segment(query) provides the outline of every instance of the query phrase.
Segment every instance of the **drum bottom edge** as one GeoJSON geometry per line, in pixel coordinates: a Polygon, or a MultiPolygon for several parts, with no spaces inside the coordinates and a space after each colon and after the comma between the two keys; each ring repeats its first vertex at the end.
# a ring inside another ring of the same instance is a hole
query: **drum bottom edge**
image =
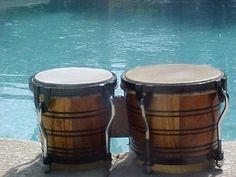
{"type": "Polygon", "coordinates": [[[75,164],[80,165],[78,164],[92,163],[98,161],[100,161],[108,159],[108,154],[104,153],[100,153],[99,155],[95,155],[79,156],[75,156],[69,157],[65,156],[61,156],[53,154],[48,153],[50,154],[48,154],[48,159],[49,163],[53,163],[66,164],[75,164]]]}
{"type": "MultiPolygon", "coordinates": [[[[154,172],[168,173],[171,174],[183,174],[196,172],[201,171],[207,169],[213,168],[215,167],[215,163],[213,160],[209,160],[204,162],[191,164],[181,165],[170,165],[154,164],[151,166],[151,170],[154,172]]],[[[145,161],[137,160],[138,165],[143,166],[144,162],[145,161]]]]}
{"type": "MultiPolygon", "coordinates": [[[[201,163],[213,160],[212,156],[213,156],[216,151],[216,149],[214,150],[211,151],[213,152],[209,152],[205,154],[200,155],[196,155],[186,156],[188,155],[182,156],[174,156],[171,153],[168,155],[172,155],[172,156],[165,156],[162,154],[159,155],[155,153],[156,154],[151,153],[151,158],[148,160],[150,160],[152,164],[167,165],[187,165],[201,163]]],[[[143,161],[147,160],[144,152],[141,152],[137,151],[131,147],[131,152],[135,154],[137,159],[138,160],[143,161]]]]}

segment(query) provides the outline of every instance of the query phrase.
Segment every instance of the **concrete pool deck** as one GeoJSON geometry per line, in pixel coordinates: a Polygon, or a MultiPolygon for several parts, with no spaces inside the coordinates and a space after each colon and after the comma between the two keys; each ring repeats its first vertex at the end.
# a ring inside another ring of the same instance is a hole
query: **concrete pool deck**
{"type": "Polygon", "coordinates": [[[144,173],[144,169],[136,165],[132,157],[126,153],[114,157],[112,169],[108,175],[105,168],[98,167],[94,169],[90,170],[52,170],[50,174],[44,174],[41,163],[41,147],[40,143],[31,141],[12,140],[4,139],[0,139],[0,157],[1,161],[0,166],[0,176],[3,177],[68,177],[73,177],[77,176],[84,177],[103,177],[107,176],[112,177],[173,177],[236,177],[236,141],[227,141],[223,143],[224,148],[225,156],[224,166],[220,169],[210,169],[200,172],[188,174],[181,174],[175,175],[171,174],[155,173],[148,175],[144,173]]]}

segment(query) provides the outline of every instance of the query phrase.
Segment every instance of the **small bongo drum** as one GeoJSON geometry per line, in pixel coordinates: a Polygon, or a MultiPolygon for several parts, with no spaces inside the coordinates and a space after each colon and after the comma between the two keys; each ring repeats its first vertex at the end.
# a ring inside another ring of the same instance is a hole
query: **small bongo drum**
{"type": "Polygon", "coordinates": [[[143,162],[146,167],[147,174],[153,170],[172,173],[181,173],[197,171],[212,166],[215,164],[219,166],[223,156],[221,145],[219,125],[228,107],[228,96],[226,90],[226,76],[222,71],[208,66],[200,65],[176,64],[170,65],[153,65],[136,68],[128,71],[123,74],[121,78],[121,88],[125,91],[125,95],[128,112],[128,118],[130,130],[130,146],[137,158],[139,162],[143,162]]]}
{"type": "Polygon", "coordinates": [[[41,139],[43,155],[43,163],[49,166],[52,162],[56,163],[71,164],[79,164],[94,163],[100,161],[106,160],[110,157],[109,146],[109,139],[108,130],[114,115],[114,107],[112,99],[117,82],[116,76],[112,73],[106,70],[101,69],[83,68],[78,68],[61,68],[48,70],[37,73],[29,79],[29,85],[34,94],[35,105],[38,111],[38,116],[41,133],[41,139]]]}

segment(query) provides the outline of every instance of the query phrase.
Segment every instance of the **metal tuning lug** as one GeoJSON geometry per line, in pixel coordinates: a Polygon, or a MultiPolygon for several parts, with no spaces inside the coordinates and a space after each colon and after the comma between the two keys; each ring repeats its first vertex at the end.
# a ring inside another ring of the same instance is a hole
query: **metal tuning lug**
{"type": "Polygon", "coordinates": [[[216,166],[220,168],[222,167],[224,162],[223,163],[224,157],[224,153],[222,149],[221,131],[221,129],[220,125],[229,109],[229,96],[227,92],[225,91],[227,90],[222,89],[221,91],[222,97],[223,95],[224,107],[219,117],[217,124],[218,128],[217,133],[218,145],[218,149],[215,151],[213,159],[216,161],[216,166]]]}
{"type": "Polygon", "coordinates": [[[43,161],[43,169],[45,173],[49,173],[51,168],[50,169],[51,165],[51,162],[48,156],[48,143],[47,138],[46,131],[43,124],[42,117],[42,107],[43,103],[39,103],[37,109],[37,115],[39,127],[42,138],[43,144],[43,151],[42,155],[43,161]]]}
{"type": "Polygon", "coordinates": [[[142,118],[144,122],[145,126],[145,157],[146,155],[144,164],[145,166],[145,170],[147,174],[150,174],[152,172],[151,167],[150,150],[150,130],[147,119],[145,110],[144,97],[141,97],[140,102],[140,106],[142,118]]]}
{"type": "Polygon", "coordinates": [[[107,156],[106,163],[107,169],[110,169],[111,165],[112,157],[111,158],[110,147],[110,134],[109,134],[112,123],[115,117],[115,108],[113,100],[113,96],[110,96],[109,101],[110,101],[111,109],[111,114],[110,119],[106,128],[105,134],[106,138],[106,152],[107,156]]]}

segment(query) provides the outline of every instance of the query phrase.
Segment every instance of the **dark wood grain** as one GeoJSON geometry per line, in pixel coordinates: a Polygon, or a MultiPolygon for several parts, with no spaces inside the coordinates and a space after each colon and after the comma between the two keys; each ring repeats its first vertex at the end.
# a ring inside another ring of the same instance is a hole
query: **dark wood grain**
{"type": "MultiPolygon", "coordinates": [[[[77,97],[52,97],[50,101],[48,112],[43,113],[43,124],[46,130],[48,139],[48,151],[49,155],[54,156],[61,158],[67,158],[76,159],[80,162],[80,158],[86,159],[87,157],[89,162],[90,161],[89,158],[101,155],[102,154],[106,154],[106,150],[105,131],[108,121],[110,117],[110,107],[107,99],[105,103],[101,94],[95,94],[93,95],[77,97]]],[[[100,158],[94,158],[98,160],[100,158]]],[[[43,99],[43,96],[40,97],[43,99]]]]}
{"type": "MultiPolygon", "coordinates": [[[[154,162],[160,158],[187,158],[203,156],[208,156],[213,150],[218,148],[217,142],[217,126],[216,122],[218,121],[220,113],[220,102],[216,91],[213,90],[204,92],[188,94],[154,94],[151,100],[150,106],[146,108],[146,113],[147,119],[150,129],[150,134],[151,145],[150,143],[152,161],[154,162]]],[[[126,99],[128,112],[128,117],[130,129],[130,133],[131,149],[139,156],[140,160],[145,158],[145,139],[144,134],[145,132],[144,123],[142,119],[140,110],[135,92],[131,91],[127,93],[126,99]]]]}

